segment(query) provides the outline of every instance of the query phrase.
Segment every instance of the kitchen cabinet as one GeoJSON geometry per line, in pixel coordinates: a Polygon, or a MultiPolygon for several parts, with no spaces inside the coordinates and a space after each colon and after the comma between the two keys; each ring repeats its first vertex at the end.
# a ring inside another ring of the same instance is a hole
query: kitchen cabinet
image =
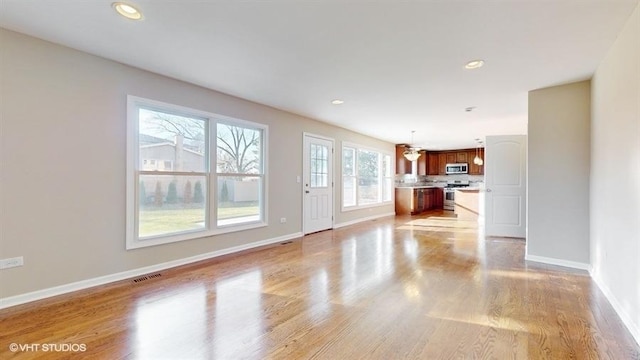
{"type": "Polygon", "coordinates": [[[455,152],[447,152],[445,153],[446,159],[446,163],[456,163],[457,161],[457,157],[455,152]]]}
{"type": "Polygon", "coordinates": [[[428,156],[427,151],[423,150],[422,149],[419,153],[421,154],[417,161],[418,175],[428,175],[428,156]]]}
{"type": "Polygon", "coordinates": [[[397,215],[414,215],[431,209],[442,208],[443,196],[443,190],[440,188],[415,188],[408,187],[404,188],[396,188],[396,202],[395,207],[397,215]]]}
{"type": "Polygon", "coordinates": [[[412,170],[411,162],[405,158],[403,154],[406,148],[406,145],[396,145],[396,174],[411,174],[412,170]]]}
{"type": "Polygon", "coordinates": [[[447,153],[439,153],[438,156],[438,175],[446,175],[447,153]]]}
{"type": "Polygon", "coordinates": [[[469,163],[468,161],[469,165],[468,172],[469,170],[469,175],[482,175],[485,173],[483,172],[484,166],[482,165],[478,165],[473,162],[475,158],[476,154],[476,150],[468,150],[467,157],[468,155],[469,163]]]}
{"type": "Polygon", "coordinates": [[[433,208],[436,209],[442,209],[444,204],[444,190],[441,188],[436,188],[434,192],[434,203],[433,208]]]}
{"type": "Polygon", "coordinates": [[[439,157],[437,153],[428,152],[428,171],[427,175],[439,175],[440,172],[439,157]]]}
{"type": "Polygon", "coordinates": [[[465,151],[458,151],[460,152],[456,152],[456,163],[468,163],[468,159],[467,152],[465,151]]]}

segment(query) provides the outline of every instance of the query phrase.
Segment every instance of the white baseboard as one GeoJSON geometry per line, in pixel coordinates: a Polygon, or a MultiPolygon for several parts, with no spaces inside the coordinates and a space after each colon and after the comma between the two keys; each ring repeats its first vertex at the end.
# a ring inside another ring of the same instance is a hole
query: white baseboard
{"type": "Polygon", "coordinates": [[[5,298],[0,298],[0,309],[6,308],[59,295],[127,279],[167,269],[200,261],[246,250],[302,237],[302,233],[300,232],[254,242],[198,255],[126,271],[71,283],[5,298]]]}
{"type": "Polygon", "coordinates": [[[603,281],[603,280],[596,276],[595,276],[591,270],[590,273],[591,277],[607,299],[612,306],[614,310],[627,328],[638,345],[640,346],[640,323],[634,323],[632,318],[624,309],[624,308],[603,281]]]}
{"type": "Polygon", "coordinates": [[[583,270],[590,271],[591,266],[590,264],[571,261],[553,258],[539,256],[533,255],[529,255],[525,255],[525,260],[548,264],[578,269],[583,270]]]}
{"type": "Polygon", "coordinates": [[[385,217],[394,216],[396,215],[395,212],[391,212],[362,218],[346,222],[338,223],[334,224],[334,229],[336,229],[352,225],[363,222],[377,219],[385,217]]]}

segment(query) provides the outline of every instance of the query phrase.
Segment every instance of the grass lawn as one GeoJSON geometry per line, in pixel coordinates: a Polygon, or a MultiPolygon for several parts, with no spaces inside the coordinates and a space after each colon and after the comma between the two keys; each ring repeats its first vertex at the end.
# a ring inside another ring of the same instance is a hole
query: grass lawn
{"type": "MultiPolygon", "coordinates": [[[[166,205],[162,207],[156,207],[150,206],[141,209],[139,220],[139,236],[143,237],[160,234],[202,229],[204,228],[206,212],[203,207],[195,208],[185,208],[181,205],[166,205]]],[[[255,215],[259,214],[259,207],[256,203],[242,204],[223,203],[218,210],[218,220],[255,215]]]]}

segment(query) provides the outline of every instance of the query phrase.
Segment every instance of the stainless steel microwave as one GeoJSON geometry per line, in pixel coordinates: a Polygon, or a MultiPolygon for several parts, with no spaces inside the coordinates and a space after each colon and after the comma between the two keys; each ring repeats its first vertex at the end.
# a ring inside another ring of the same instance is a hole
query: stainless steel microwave
{"type": "Polygon", "coordinates": [[[468,164],[466,163],[449,163],[451,164],[446,164],[446,166],[445,170],[446,174],[467,174],[468,172],[468,164]]]}

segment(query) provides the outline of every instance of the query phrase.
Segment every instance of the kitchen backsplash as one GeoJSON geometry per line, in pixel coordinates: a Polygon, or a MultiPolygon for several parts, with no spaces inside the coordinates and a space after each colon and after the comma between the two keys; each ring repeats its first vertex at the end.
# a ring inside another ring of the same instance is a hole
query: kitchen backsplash
{"type": "Polygon", "coordinates": [[[395,180],[396,186],[401,185],[416,184],[441,183],[445,183],[449,181],[456,180],[468,180],[472,186],[475,183],[484,183],[484,175],[469,175],[465,174],[451,175],[428,175],[426,176],[422,175],[418,176],[411,174],[406,174],[404,175],[396,175],[395,180]]]}

